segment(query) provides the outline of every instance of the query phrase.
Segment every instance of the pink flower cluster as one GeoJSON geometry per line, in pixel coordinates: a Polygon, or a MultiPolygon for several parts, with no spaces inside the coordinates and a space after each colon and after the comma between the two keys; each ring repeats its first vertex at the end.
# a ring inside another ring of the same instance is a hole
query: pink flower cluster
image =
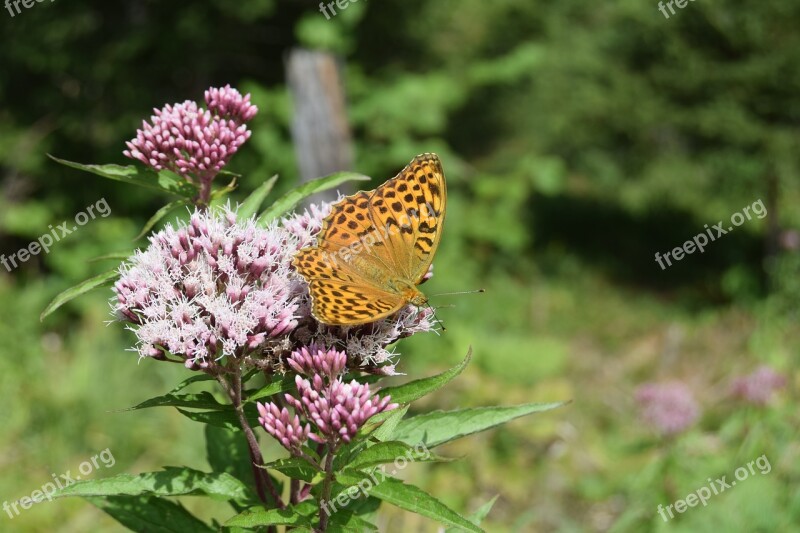
{"type": "Polygon", "coordinates": [[[662,435],[673,435],[683,431],[693,424],[700,414],[699,408],[691,392],[687,386],[679,382],[668,382],[666,383],[647,383],[638,388],[635,395],[642,419],[651,427],[662,435]]]}
{"type": "Polygon", "coordinates": [[[229,85],[222,88],[211,88],[205,91],[205,100],[209,110],[217,116],[233,120],[238,123],[245,123],[250,121],[258,113],[258,108],[254,105],[250,103],[250,94],[243,96],[229,85]]]}
{"type": "Polygon", "coordinates": [[[261,352],[271,343],[285,344],[284,338],[297,326],[299,288],[289,267],[292,255],[287,255],[286,233],[278,228],[258,228],[253,220],[237,223],[232,211],[211,213],[198,211],[193,214],[189,223],[177,228],[169,226],[150,237],[150,246],[144,251],[138,251],[120,270],[121,277],[114,287],[117,297],[113,307],[120,318],[130,323],[139,340],[138,350],[141,356],[163,358],[166,351],[184,358],[189,368],[206,368],[209,359],[225,356],[241,357],[257,350],[261,352]]]}
{"type": "Polygon", "coordinates": [[[292,418],[286,408],[281,409],[273,403],[258,404],[259,420],[265,430],[290,451],[298,451],[308,438],[319,443],[330,443],[334,449],[342,442],[349,442],[369,418],[381,412],[397,408],[397,404],[390,403],[390,397],[373,395],[368,384],[361,384],[354,380],[347,384],[340,378],[347,366],[347,354],[334,349],[326,350],[316,345],[312,345],[293,352],[287,361],[289,366],[299,374],[294,377],[298,393],[284,395],[286,403],[294,409],[295,414],[292,418]],[[304,426],[301,418],[308,421],[304,426]]]}
{"type": "Polygon", "coordinates": [[[317,322],[311,314],[311,301],[306,282],[292,267],[291,262],[297,250],[313,242],[331,205],[309,206],[310,211],[284,219],[280,224],[266,229],[257,227],[254,221],[236,222],[235,212],[229,210],[223,213],[195,211],[189,223],[175,228],[169,226],[151,236],[149,248],[136,253],[120,271],[121,276],[115,287],[116,297],[113,307],[118,318],[129,323],[138,338],[137,350],[141,356],[162,359],[169,353],[182,357],[190,368],[205,369],[210,357],[254,355],[260,368],[281,367],[277,363],[294,350],[315,343],[348,352],[348,366],[387,375],[395,374],[391,345],[400,338],[432,330],[431,311],[410,306],[391,317],[357,328],[330,327],[317,322]]]}
{"type": "Polygon", "coordinates": [[[786,378],[768,366],[762,365],[752,373],[735,379],[732,385],[732,391],[733,395],[746,401],[752,404],[762,406],[768,404],[771,399],[777,391],[786,385],[786,378]]]}
{"type": "Polygon", "coordinates": [[[251,134],[245,123],[254,117],[258,110],[249,100],[250,94],[243,96],[228,85],[223,88],[212,88],[206,91],[207,110],[198,107],[196,103],[191,101],[165,106],[161,110],[155,109],[149,123],[144,121],[135,138],[126,143],[129,149],[123,152],[127,157],[138,160],[157,171],[166,169],[175,172],[191,182],[208,188],[211,181],[228,163],[232,157],[249,138],[251,134]]]}

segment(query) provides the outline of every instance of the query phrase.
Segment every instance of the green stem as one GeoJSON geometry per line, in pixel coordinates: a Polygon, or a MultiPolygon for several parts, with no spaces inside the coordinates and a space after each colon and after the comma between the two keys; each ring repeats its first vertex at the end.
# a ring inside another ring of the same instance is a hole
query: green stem
{"type": "Polygon", "coordinates": [[[223,376],[217,375],[218,380],[231,399],[239,422],[247,440],[256,487],[259,498],[266,505],[270,504],[282,509],[286,507],[263,466],[264,461],[255,435],[246,418],[244,413],[241,389],[241,369],[237,368],[233,374],[233,385],[231,386],[223,376]],[[265,489],[269,491],[270,498],[268,498],[265,489]]]}
{"type": "Polygon", "coordinates": [[[325,475],[322,492],[320,500],[320,507],[319,516],[320,520],[319,531],[323,533],[327,531],[329,517],[329,513],[326,509],[326,504],[330,502],[333,478],[333,467],[334,451],[333,442],[328,442],[328,453],[326,454],[325,467],[324,466],[325,475]]]}

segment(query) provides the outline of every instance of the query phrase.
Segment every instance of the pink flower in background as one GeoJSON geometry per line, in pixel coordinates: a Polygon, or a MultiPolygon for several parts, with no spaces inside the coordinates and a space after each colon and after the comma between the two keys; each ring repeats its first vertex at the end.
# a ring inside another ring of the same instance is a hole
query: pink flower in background
{"type": "Polygon", "coordinates": [[[786,378],[768,366],[762,365],[752,373],[736,378],[732,385],[732,393],[734,396],[756,405],[766,405],[771,399],[776,391],[786,386],[786,378]]]}
{"type": "Polygon", "coordinates": [[[682,432],[695,422],[700,413],[699,408],[689,388],[680,382],[668,382],[666,383],[647,383],[640,386],[636,391],[635,396],[642,419],[651,427],[662,435],[672,435],[682,432]]]}
{"type": "Polygon", "coordinates": [[[373,395],[368,384],[361,384],[354,380],[346,384],[340,377],[346,368],[347,354],[333,349],[326,350],[317,345],[312,345],[293,352],[287,361],[289,366],[299,374],[294,377],[298,392],[284,395],[284,400],[296,411],[293,418],[285,408],[281,409],[274,403],[259,404],[260,424],[287,449],[297,451],[307,438],[320,443],[331,442],[335,448],[342,442],[349,442],[369,418],[381,412],[397,408],[398,404],[390,403],[390,397],[373,395]],[[302,426],[301,419],[309,420],[313,429],[309,432],[308,425],[302,426]]]}
{"type": "Polygon", "coordinates": [[[243,98],[237,90],[227,86],[221,89],[212,88],[206,91],[206,99],[210,109],[206,110],[191,101],[165,106],[161,110],[155,109],[150,122],[144,121],[135,138],[126,143],[128,148],[123,152],[125,156],[138,160],[156,171],[169,170],[198,185],[201,189],[202,202],[207,203],[211,182],[252,134],[244,124],[258,112],[257,107],[249,103],[250,94],[243,98]]]}

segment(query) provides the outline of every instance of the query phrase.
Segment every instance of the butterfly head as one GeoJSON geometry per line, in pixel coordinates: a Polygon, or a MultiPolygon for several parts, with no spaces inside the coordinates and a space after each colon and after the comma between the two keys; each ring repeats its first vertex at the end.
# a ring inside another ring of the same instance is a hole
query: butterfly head
{"type": "Polygon", "coordinates": [[[420,291],[414,286],[408,286],[403,292],[403,297],[410,303],[418,307],[426,306],[428,302],[427,296],[420,291]]]}

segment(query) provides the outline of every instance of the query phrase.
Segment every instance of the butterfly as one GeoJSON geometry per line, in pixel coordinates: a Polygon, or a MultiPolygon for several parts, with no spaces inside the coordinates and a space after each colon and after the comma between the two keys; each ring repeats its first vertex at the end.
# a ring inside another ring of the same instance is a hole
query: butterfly
{"type": "Polygon", "coordinates": [[[312,301],[312,314],[318,321],[328,325],[347,326],[366,324],[394,314],[409,304],[420,307],[428,303],[427,297],[416,287],[425,280],[440,240],[446,206],[446,183],[441,163],[437,154],[427,153],[415,157],[398,175],[371,191],[362,191],[344,198],[332,206],[331,213],[325,218],[315,246],[303,248],[295,256],[293,265],[308,283],[312,301]]]}

